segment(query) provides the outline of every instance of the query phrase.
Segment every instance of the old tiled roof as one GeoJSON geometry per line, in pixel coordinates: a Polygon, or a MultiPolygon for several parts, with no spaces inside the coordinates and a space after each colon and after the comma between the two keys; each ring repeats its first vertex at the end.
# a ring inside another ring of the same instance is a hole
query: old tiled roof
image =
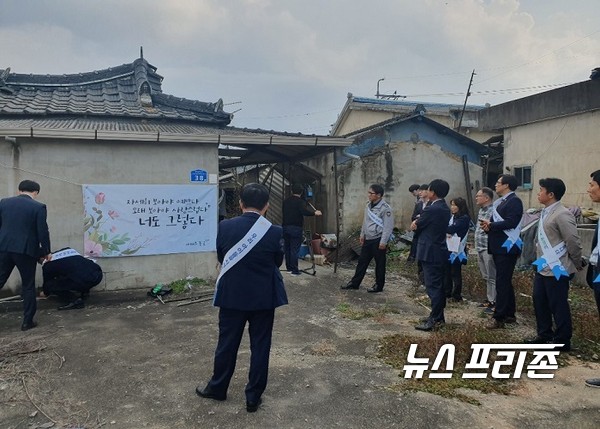
{"type": "Polygon", "coordinates": [[[97,71],[65,75],[42,75],[10,73],[10,69],[0,70],[0,117],[27,118],[80,117],[84,115],[88,117],[162,119],[200,123],[215,126],[227,126],[231,121],[232,115],[223,111],[223,102],[208,103],[176,97],[162,93],[161,84],[163,77],[156,73],[156,68],[142,58],[138,58],[132,63],[97,71]]]}

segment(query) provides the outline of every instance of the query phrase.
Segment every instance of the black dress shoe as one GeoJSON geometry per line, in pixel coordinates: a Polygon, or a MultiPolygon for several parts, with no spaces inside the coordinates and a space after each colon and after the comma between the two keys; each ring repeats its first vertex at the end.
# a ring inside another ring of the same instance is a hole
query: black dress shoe
{"type": "Polygon", "coordinates": [[[262,399],[260,398],[255,402],[251,401],[247,401],[246,404],[246,408],[247,412],[256,412],[262,402],[262,399]]]}
{"type": "Polygon", "coordinates": [[[344,286],[341,287],[341,289],[346,290],[355,289],[359,289],[359,286],[354,285],[352,282],[350,282],[344,286]]]}
{"type": "Polygon", "coordinates": [[[383,291],[383,288],[379,288],[379,287],[375,285],[367,290],[368,293],[378,293],[383,291]]]}
{"type": "Polygon", "coordinates": [[[20,330],[25,331],[35,328],[37,326],[37,322],[33,321],[28,323],[23,323],[20,330]]]}
{"type": "Polygon", "coordinates": [[[567,352],[571,351],[571,346],[570,342],[565,342],[557,340],[553,340],[552,343],[559,344],[563,344],[563,346],[557,347],[554,348],[554,350],[562,351],[563,352],[567,352]]]}
{"type": "Polygon", "coordinates": [[[509,316],[505,318],[504,322],[509,324],[513,324],[517,322],[517,321],[516,317],[512,316],[509,316]]]}
{"type": "Polygon", "coordinates": [[[415,326],[416,331],[417,330],[424,331],[431,331],[439,329],[445,324],[442,322],[435,322],[428,320],[427,322],[423,323],[420,325],[415,326]]]}
{"type": "Polygon", "coordinates": [[[524,342],[526,344],[546,344],[551,342],[551,340],[549,339],[538,336],[535,336],[535,337],[524,339],[523,343],[524,342]]]}
{"type": "Polygon", "coordinates": [[[197,395],[204,398],[211,399],[219,401],[223,401],[226,400],[226,395],[219,395],[206,389],[207,388],[201,389],[199,385],[196,389],[196,391],[197,395]]]}
{"type": "Polygon", "coordinates": [[[62,310],[81,309],[85,307],[85,305],[83,299],[79,298],[74,301],[62,306],[58,306],[57,310],[62,310]]]}

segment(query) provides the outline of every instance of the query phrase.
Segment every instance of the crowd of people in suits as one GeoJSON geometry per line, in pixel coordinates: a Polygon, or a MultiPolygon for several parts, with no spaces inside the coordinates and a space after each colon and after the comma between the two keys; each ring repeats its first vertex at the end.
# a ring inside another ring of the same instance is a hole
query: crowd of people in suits
{"type": "MultiPolygon", "coordinates": [[[[470,229],[474,229],[474,246],[480,271],[486,285],[486,298],[479,306],[492,317],[485,327],[489,329],[504,329],[507,324],[516,323],[516,303],[513,276],[523,245],[520,235],[524,210],[522,202],[515,192],[519,184],[515,175],[501,174],[494,185],[497,198],[494,202],[494,193],[488,186],[478,190],[474,200],[479,209],[475,225],[470,219],[465,198],[458,197],[450,200],[450,207],[445,200],[450,188],[446,180],[436,179],[425,185],[412,184],[408,189],[416,198],[410,229],[415,232],[408,257],[409,262],[417,261],[419,278],[425,287],[431,303],[430,314],[414,327],[418,330],[429,331],[441,328],[445,323],[444,309],[448,300],[462,302],[462,266],[467,262],[467,237],[470,229]]],[[[535,270],[532,292],[536,323],[536,335],[523,341],[532,344],[557,344],[560,351],[570,351],[573,332],[570,308],[568,299],[570,283],[576,272],[583,270],[587,263],[583,255],[575,217],[561,202],[567,188],[560,178],[544,178],[539,180],[538,202],[544,206],[541,213],[535,241],[537,259],[533,263],[535,270]]],[[[376,267],[376,283],[368,292],[382,292],[385,278],[385,249],[393,223],[392,209],[383,199],[383,188],[376,184],[369,187],[369,202],[366,207],[360,235],[361,253],[354,277],[342,289],[358,289],[370,261],[375,257],[376,267]]],[[[596,226],[589,262],[587,281],[593,290],[600,317],[600,251],[598,226],[596,226]]],[[[600,202],[600,170],[591,173],[588,192],[592,202],[600,202]]],[[[600,378],[585,381],[587,386],[600,387],[600,378]]]]}
{"type": "MultiPolygon", "coordinates": [[[[240,190],[240,216],[220,221],[216,242],[217,256],[221,266],[215,289],[213,304],[219,308],[219,333],[214,356],[213,373],[206,385],[196,387],[196,393],[201,397],[221,401],[226,400],[244,330],[248,324],[251,353],[249,375],[245,390],[247,412],[258,411],[268,379],[268,370],[275,309],[288,303],[280,268],[285,258],[288,270],[293,274],[298,273],[297,261],[290,252],[297,253],[297,233],[289,229],[273,224],[265,218],[269,205],[269,191],[263,184],[250,183],[240,190]]],[[[467,257],[466,239],[469,230],[475,226],[475,248],[481,273],[486,281],[486,299],[482,304],[492,315],[488,329],[504,329],[506,324],[516,322],[516,305],[512,277],[521,248],[520,227],[524,205],[515,193],[518,183],[515,176],[502,174],[495,184],[496,201],[490,188],[483,188],[476,193],[476,204],[480,208],[475,225],[470,218],[465,199],[458,197],[446,202],[450,187],[444,179],[435,179],[425,186],[414,185],[410,190],[418,198],[410,227],[415,235],[409,258],[418,261],[426,290],[431,302],[431,312],[414,328],[424,331],[439,329],[446,323],[444,311],[448,299],[458,302],[462,301],[462,269],[467,257]]],[[[567,190],[562,179],[546,178],[539,181],[538,201],[544,206],[536,240],[537,258],[533,294],[537,334],[527,342],[561,344],[561,351],[571,348],[572,326],[568,297],[569,283],[575,272],[584,269],[585,262],[574,216],[559,203],[567,190]]],[[[51,254],[45,205],[35,201],[40,189],[39,184],[26,180],[19,185],[19,196],[0,200],[0,287],[4,285],[15,265],[21,274],[24,305],[23,331],[35,327],[34,317],[36,309],[35,282],[36,262],[43,262],[54,268],[43,275],[47,293],[74,291],[81,285],[88,289],[101,280],[101,270],[85,270],[89,275],[85,279],[66,276],[59,268],[66,261],[75,263],[80,255],[70,247],[51,254]]],[[[393,209],[383,198],[384,189],[379,183],[369,186],[360,235],[361,254],[354,276],[342,289],[359,289],[370,261],[375,260],[375,284],[367,291],[378,294],[384,290],[386,267],[386,250],[394,225],[393,209]]],[[[587,279],[593,289],[600,316],[600,261],[599,231],[596,225],[587,279]]],[[[300,215],[321,215],[320,211],[298,202],[300,189],[295,187],[288,208],[300,215]]],[[[600,202],[600,169],[591,174],[588,193],[593,202],[600,202]]],[[[287,216],[288,226],[303,228],[298,220],[287,216]]],[[[600,378],[585,381],[588,386],[600,387],[600,378]]],[[[79,303],[69,308],[80,308],[79,303]]],[[[78,271],[72,267],[66,271],[78,271]]]]}

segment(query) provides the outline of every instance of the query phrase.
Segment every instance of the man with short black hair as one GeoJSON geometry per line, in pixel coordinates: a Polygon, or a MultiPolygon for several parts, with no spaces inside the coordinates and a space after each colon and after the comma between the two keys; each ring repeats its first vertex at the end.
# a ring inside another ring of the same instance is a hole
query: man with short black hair
{"type": "Polygon", "coordinates": [[[516,323],[516,304],[514,288],[512,282],[512,278],[517,260],[521,252],[522,244],[520,237],[520,226],[523,213],[523,204],[514,192],[518,186],[518,181],[514,175],[501,174],[498,178],[495,187],[495,191],[500,197],[493,205],[492,216],[490,220],[480,220],[481,229],[488,234],[488,252],[492,255],[496,269],[496,304],[493,318],[487,326],[488,329],[501,329],[505,327],[505,323],[516,323]]]}
{"type": "Polygon", "coordinates": [[[420,201],[419,200],[419,189],[420,185],[418,184],[413,184],[409,186],[409,192],[416,198],[416,202],[420,201]]]}
{"type": "Polygon", "coordinates": [[[265,186],[257,183],[251,183],[244,186],[240,193],[240,206],[243,215],[231,219],[220,221],[216,244],[218,261],[223,265],[217,279],[213,305],[219,307],[219,336],[214,358],[213,374],[206,387],[197,386],[196,393],[202,397],[222,401],[226,399],[229,385],[235,369],[239,347],[247,322],[251,349],[249,377],[245,390],[247,412],[256,412],[262,401],[261,397],[267,385],[269,360],[275,309],[288,303],[279,267],[283,260],[283,250],[282,227],[271,224],[264,216],[268,209],[269,192],[265,186]]]}
{"type": "Polygon", "coordinates": [[[448,259],[448,251],[446,241],[446,233],[451,215],[450,210],[444,199],[449,191],[449,183],[441,179],[435,179],[429,184],[428,195],[428,204],[418,218],[412,222],[411,228],[418,237],[416,257],[422,264],[426,290],[431,302],[431,311],[428,317],[422,320],[420,324],[414,328],[418,330],[429,331],[442,327],[445,323],[444,309],[446,305],[446,299],[443,285],[444,267],[448,259]]]}
{"type": "Polygon", "coordinates": [[[376,281],[374,286],[367,290],[370,293],[378,293],[383,291],[385,282],[387,244],[393,231],[394,223],[394,219],[392,209],[383,199],[384,190],[382,186],[378,184],[372,184],[368,190],[368,202],[365,208],[363,222],[360,234],[361,251],[354,277],[345,285],[340,288],[345,290],[354,289],[359,289],[361,283],[366,273],[368,266],[372,259],[375,259],[375,263],[376,281]]]}
{"type": "Polygon", "coordinates": [[[284,200],[282,210],[282,221],[286,270],[292,275],[297,276],[301,274],[298,265],[298,253],[303,240],[303,224],[304,216],[321,216],[322,212],[313,208],[308,205],[307,201],[302,198],[304,190],[303,186],[295,183],[292,187],[292,195],[284,200]]]}
{"type": "MultiPolygon", "coordinates": [[[[418,198],[411,216],[411,221],[413,221],[419,217],[428,203],[428,192],[429,184],[417,185],[418,198]]],[[[415,260],[416,255],[417,241],[417,236],[413,234],[413,238],[408,258],[407,257],[407,262],[411,262],[415,260]]],[[[421,264],[418,261],[418,275],[419,279],[423,284],[423,273],[421,264]]]]}
{"type": "Polygon", "coordinates": [[[84,257],[72,248],[67,247],[55,252],[51,254],[49,260],[44,262],[42,266],[43,278],[44,281],[42,287],[45,296],[56,295],[65,302],[57,308],[63,310],[81,309],[85,307],[84,299],[89,293],[90,289],[94,287],[100,283],[103,277],[102,269],[94,260],[84,257]]]}
{"type": "Polygon", "coordinates": [[[48,260],[50,253],[50,241],[47,220],[47,212],[46,205],[36,201],[40,191],[40,184],[30,180],[24,180],[19,185],[19,195],[1,200],[0,205],[0,289],[4,286],[15,266],[16,266],[20,274],[22,283],[22,294],[24,309],[24,315],[21,330],[26,331],[35,327],[38,323],[33,320],[37,309],[35,281],[36,266],[38,261],[48,260]]]}
{"type": "Polygon", "coordinates": [[[559,202],[567,190],[563,180],[556,178],[539,179],[538,201],[545,207],[542,211],[539,221],[536,244],[537,259],[533,263],[536,269],[533,287],[533,301],[536,319],[537,335],[533,338],[525,340],[529,343],[548,343],[563,344],[560,350],[569,351],[571,346],[572,328],[571,314],[568,299],[570,280],[576,272],[583,268],[581,243],[578,235],[576,221],[574,215],[559,202]],[[553,330],[553,318],[555,327],[553,330]]]}
{"type": "MultiPolygon", "coordinates": [[[[600,220],[596,226],[592,242],[592,246],[587,274],[587,280],[588,284],[593,290],[599,315],[600,317],[600,220]]],[[[596,170],[590,175],[591,179],[587,191],[592,202],[596,203],[600,203],[600,170],[596,170]]],[[[600,388],[600,378],[587,379],[585,383],[588,387],[600,388]]]]}

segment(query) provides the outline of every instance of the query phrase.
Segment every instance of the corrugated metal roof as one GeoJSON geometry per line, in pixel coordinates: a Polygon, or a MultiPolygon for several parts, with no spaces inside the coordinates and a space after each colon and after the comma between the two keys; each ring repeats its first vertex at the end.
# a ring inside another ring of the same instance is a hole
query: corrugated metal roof
{"type": "MultiPolygon", "coordinates": [[[[362,97],[353,97],[352,101],[356,103],[381,105],[393,107],[394,106],[410,108],[414,108],[419,105],[423,105],[425,108],[432,109],[439,109],[462,110],[463,105],[439,103],[432,103],[413,101],[388,100],[384,99],[377,99],[362,97]]],[[[477,111],[485,108],[485,106],[477,105],[467,105],[465,109],[477,111]]]]}

